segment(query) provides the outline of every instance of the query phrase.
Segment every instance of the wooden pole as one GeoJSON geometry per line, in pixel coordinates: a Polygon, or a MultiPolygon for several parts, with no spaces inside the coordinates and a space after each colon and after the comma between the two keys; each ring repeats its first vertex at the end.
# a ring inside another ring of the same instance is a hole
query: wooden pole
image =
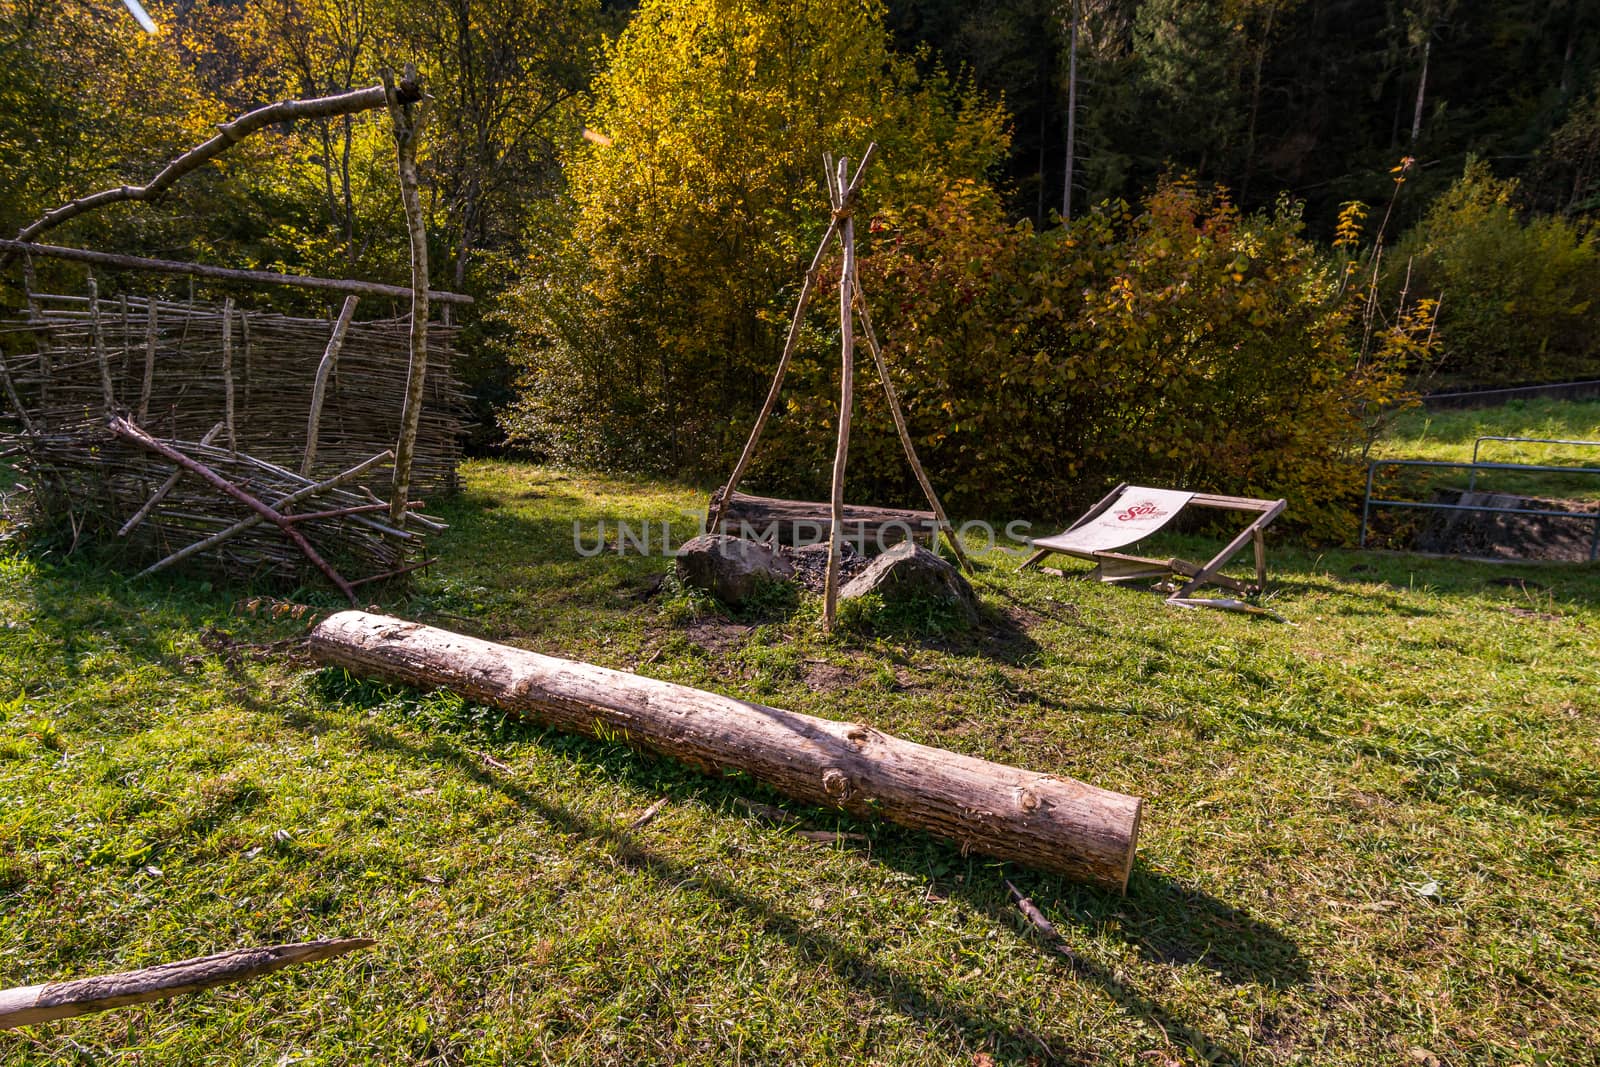
{"type": "MultiPolygon", "coordinates": [[[[134,577],[146,577],[169,567],[200,552],[219,545],[266,520],[262,514],[256,512],[227,528],[176,551],[146,568],[134,577]]],[[[383,462],[392,459],[392,452],[385,451],[331,478],[301,488],[277,501],[272,507],[281,514],[287,508],[330,489],[346,484],[383,462]]],[[[284,521],[294,521],[291,516],[283,515],[284,521]]]]}
{"type": "MultiPolygon", "coordinates": [[[[775,407],[792,356],[801,332],[807,304],[829,244],[837,232],[842,220],[839,207],[835,205],[827,228],[818,246],[805,276],[775,375],[765,401],[745,446],[722,492],[712,507],[707,532],[714,533],[719,529],[723,514],[751,460],[766,423],[775,407]]],[[[850,210],[858,196],[867,166],[875,154],[876,146],[874,142],[868,146],[849,188],[843,198],[843,210],[850,210]]],[[[825,175],[828,186],[830,205],[835,201],[832,189],[833,176],[830,169],[825,175]]]]}
{"type": "Polygon", "coordinates": [[[98,295],[97,281],[91,273],[87,281],[90,311],[91,331],[91,343],[99,369],[105,413],[109,416],[115,413],[115,394],[103,337],[98,295]]]}
{"type": "Polygon", "coordinates": [[[145,358],[136,420],[142,425],[147,419],[149,406],[153,389],[153,376],[157,352],[158,332],[158,318],[157,301],[151,300],[148,305],[145,352],[145,358]]]}
{"type": "Polygon", "coordinates": [[[328,382],[336,364],[347,331],[358,303],[358,296],[352,295],[345,300],[316,373],[308,419],[306,443],[300,473],[309,477],[316,458],[320,429],[320,421],[328,382]]]}
{"type": "MultiPolygon", "coordinates": [[[[429,321],[429,271],[426,233],[420,198],[416,155],[418,143],[427,120],[429,99],[424,94],[414,106],[404,100],[395,87],[390,72],[383,71],[383,81],[396,144],[400,185],[409,238],[412,270],[412,301],[409,337],[410,363],[401,418],[401,428],[396,446],[390,520],[404,529],[416,437],[419,425],[427,366],[427,333],[429,321]]],[[[415,71],[407,69],[407,83],[415,83],[415,71]]]]}
{"type": "MultiPolygon", "coordinates": [[[[158,259],[59,246],[34,244],[0,238],[0,251],[26,253],[111,268],[184,275],[217,280],[262,285],[275,285],[313,290],[392,298],[406,298],[412,295],[412,288],[365,281],[289,275],[270,271],[232,269],[188,262],[158,259]]],[[[475,302],[471,296],[446,291],[430,291],[430,299],[436,302],[467,305],[475,302]]]]}
{"type": "MultiPolygon", "coordinates": [[[[846,212],[841,227],[843,254],[840,282],[841,380],[840,412],[831,486],[831,527],[825,581],[823,627],[827,632],[835,627],[840,564],[844,534],[844,486],[848,454],[850,422],[853,408],[854,346],[851,309],[855,254],[853,220],[846,212]]],[[[843,207],[848,159],[840,158],[837,166],[835,206],[836,214],[843,207]]]]}
{"type": "Polygon", "coordinates": [[[238,445],[235,421],[235,390],[233,369],[232,320],[234,307],[232,296],[224,299],[221,327],[222,371],[224,390],[224,422],[229,451],[234,459],[238,459],[238,445]]]}
{"type": "Polygon", "coordinates": [[[1121,890],[1125,889],[1136,845],[1142,800],[1066,778],[1039,774],[898,739],[861,724],[830,721],[615,670],[526,651],[395,618],[344,610],[319,623],[309,634],[312,658],[359,675],[431,689],[441,688],[529,719],[591,737],[619,739],[711,771],[740,770],[798,800],[882,818],[956,840],[962,847],[1121,890]]]}
{"type": "MultiPolygon", "coordinates": [[[[177,485],[185,473],[181,469],[175,471],[163,482],[146,502],[118,531],[118,537],[125,537],[142,523],[177,485]]],[[[200,439],[201,446],[209,446],[225,428],[225,424],[219,422],[200,439]]]]}
{"type": "Polygon", "coordinates": [[[873,357],[878,375],[884,387],[893,420],[910,465],[931,506],[941,529],[963,569],[970,573],[972,567],[919,459],[874,329],[863,290],[858,277],[854,279],[854,293],[866,343],[873,357]]]}
{"type": "Polygon", "coordinates": [[[0,1029],[9,1029],[73,1017],[127,1005],[168,998],[257,977],[292,965],[324,960],[377,944],[373,939],[349,938],[274,945],[259,948],[234,950],[133,971],[0,991],[0,1029]]]}

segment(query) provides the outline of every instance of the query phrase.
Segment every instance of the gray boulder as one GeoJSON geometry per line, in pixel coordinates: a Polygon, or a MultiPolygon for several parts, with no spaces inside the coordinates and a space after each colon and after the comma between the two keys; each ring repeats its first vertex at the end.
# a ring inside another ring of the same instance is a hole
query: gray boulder
{"type": "Polygon", "coordinates": [[[676,572],[685,583],[709,592],[730,606],[741,606],[764,582],[786,580],[794,574],[794,565],[766,544],[728,535],[713,534],[696,537],[680,546],[676,560],[676,572]]]}
{"type": "Polygon", "coordinates": [[[850,599],[877,592],[886,602],[909,600],[934,600],[949,604],[971,624],[979,619],[977,596],[967,581],[956,568],[931,551],[909,540],[896,545],[878,556],[860,573],[840,589],[840,599],[850,599]]]}

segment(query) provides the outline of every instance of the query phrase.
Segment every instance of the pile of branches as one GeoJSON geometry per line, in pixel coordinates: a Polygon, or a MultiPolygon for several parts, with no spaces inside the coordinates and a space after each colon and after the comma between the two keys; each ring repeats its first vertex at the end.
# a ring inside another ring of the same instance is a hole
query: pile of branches
{"type": "MultiPolygon", "coordinates": [[[[91,297],[32,297],[27,318],[0,325],[7,406],[16,408],[19,432],[0,436],[0,448],[16,452],[37,517],[70,533],[74,543],[123,544],[149,574],[181,563],[238,578],[269,577],[301,580],[318,571],[354,604],[360,585],[405,573],[427,563],[425,536],[444,527],[410,501],[395,509],[367,486],[389,486],[408,366],[407,321],[349,322],[353,300],[338,323],[237,310],[232,306],[127,298],[100,300],[91,297]]],[[[450,492],[456,487],[460,394],[449,372],[450,327],[436,325],[417,444],[412,484],[422,493],[450,492]]]]}

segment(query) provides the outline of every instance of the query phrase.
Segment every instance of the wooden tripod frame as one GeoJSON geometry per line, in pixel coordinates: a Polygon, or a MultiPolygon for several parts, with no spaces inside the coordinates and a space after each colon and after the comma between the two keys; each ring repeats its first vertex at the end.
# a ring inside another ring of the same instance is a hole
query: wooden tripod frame
{"type": "Polygon", "coordinates": [[[826,178],[832,216],[805,276],[782,353],[769,392],[747,442],[727,483],[712,502],[707,529],[717,530],[743,476],[778,397],[801,330],[807,303],[829,246],[837,234],[843,251],[840,285],[840,316],[842,367],[840,413],[832,479],[830,545],[825,584],[824,628],[831,630],[835,622],[838,586],[838,573],[846,509],[843,500],[854,386],[854,320],[859,318],[863,337],[873,357],[904,452],[935,516],[936,530],[942,532],[962,567],[970,573],[971,565],[918,457],[872,323],[856,267],[853,213],[865,172],[876,150],[875,143],[868,147],[854,173],[848,180],[848,159],[825,156],[826,178]]]}

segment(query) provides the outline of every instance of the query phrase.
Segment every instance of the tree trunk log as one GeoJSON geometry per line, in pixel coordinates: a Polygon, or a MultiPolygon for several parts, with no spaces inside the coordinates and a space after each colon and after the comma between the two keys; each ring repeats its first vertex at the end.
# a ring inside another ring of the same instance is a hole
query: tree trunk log
{"type": "Polygon", "coordinates": [[[319,961],[376,944],[372,939],[353,938],[286,944],[238,950],[121,973],[0,991],[0,1030],[74,1017],[107,1009],[171,997],[256,977],[294,964],[319,961]]]}
{"type": "Polygon", "coordinates": [[[313,658],[355,673],[424,688],[444,688],[469,699],[562,729],[602,739],[617,739],[710,770],[741,770],[801,801],[837,807],[949,837],[968,849],[1124,891],[1135,851],[1142,800],[1066,778],[1038,774],[901,740],[860,724],[829,721],[627,673],[504,646],[404,620],[358,611],[342,611],[319,623],[309,635],[313,658]]]}
{"type": "MultiPolygon", "coordinates": [[[[775,539],[777,543],[798,546],[820,543],[832,535],[831,505],[821,502],[798,501],[735,493],[724,505],[721,524],[707,532],[732,534],[758,540],[775,539]]],[[[844,508],[843,535],[862,555],[881,551],[906,539],[929,540],[938,531],[938,519],[934,512],[846,504],[844,508]]],[[[724,496],[720,489],[712,498],[709,510],[714,512],[724,496]]]]}

